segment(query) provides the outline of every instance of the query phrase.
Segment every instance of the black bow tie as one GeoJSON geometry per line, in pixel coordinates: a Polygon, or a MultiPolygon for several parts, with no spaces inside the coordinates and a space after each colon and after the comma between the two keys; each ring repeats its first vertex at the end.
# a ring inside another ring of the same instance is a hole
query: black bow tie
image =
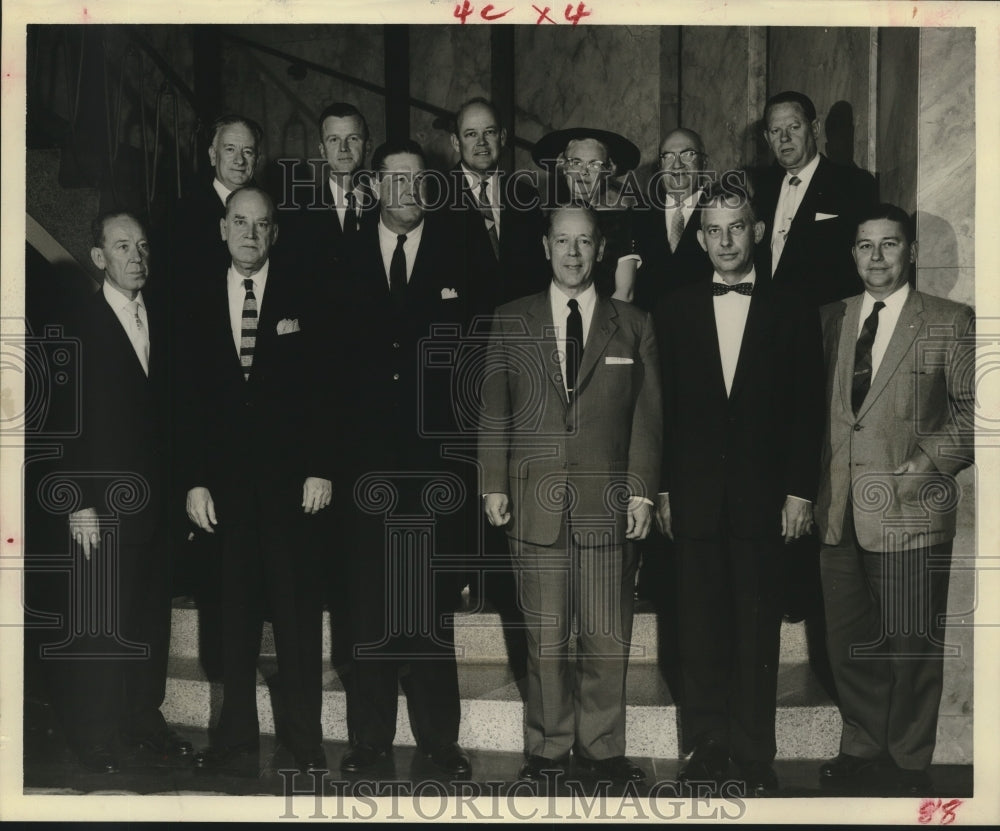
{"type": "Polygon", "coordinates": [[[724,283],[712,282],[712,289],[713,296],[719,296],[724,295],[731,291],[749,297],[752,293],[754,284],[749,282],[743,282],[733,285],[729,285],[724,283]]]}

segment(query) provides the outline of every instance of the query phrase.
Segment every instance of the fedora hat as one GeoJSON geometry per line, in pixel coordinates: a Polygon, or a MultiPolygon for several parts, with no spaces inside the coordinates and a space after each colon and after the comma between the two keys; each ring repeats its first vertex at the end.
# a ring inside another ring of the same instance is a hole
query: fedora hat
{"type": "Polygon", "coordinates": [[[601,142],[608,148],[608,152],[616,167],[616,172],[620,174],[633,169],[640,163],[640,152],[637,146],[619,134],[605,130],[587,127],[574,127],[551,132],[542,137],[533,147],[532,158],[535,163],[542,167],[558,158],[564,151],[570,141],[590,138],[601,142]]]}

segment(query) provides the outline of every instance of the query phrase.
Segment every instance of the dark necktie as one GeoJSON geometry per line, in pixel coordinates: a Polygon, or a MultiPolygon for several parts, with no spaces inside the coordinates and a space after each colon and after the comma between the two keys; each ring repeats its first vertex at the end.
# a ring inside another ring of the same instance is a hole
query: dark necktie
{"type": "Polygon", "coordinates": [[[258,317],[257,301],[253,291],[253,280],[247,277],[244,281],[245,295],[242,312],[242,321],[240,351],[240,360],[245,380],[248,380],[253,361],[255,348],[258,317]]]}
{"type": "Polygon", "coordinates": [[[570,401],[576,388],[578,374],[583,347],[583,327],[582,316],[579,309],[579,305],[576,299],[570,299],[567,304],[570,310],[567,321],[566,346],[566,386],[570,401]]]}
{"type": "Polygon", "coordinates": [[[408,238],[405,234],[397,235],[397,244],[392,256],[390,267],[390,295],[395,302],[402,302],[405,297],[407,281],[406,257],[403,246],[408,238]]]}
{"type": "Polygon", "coordinates": [[[356,204],[355,192],[351,191],[346,194],[346,207],[343,230],[345,235],[349,235],[354,233],[359,229],[359,225],[356,204]]]}
{"type": "Polygon", "coordinates": [[[719,296],[727,294],[729,292],[734,292],[746,296],[751,296],[753,289],[753,283],[747,282],[738,283],[734,285],[729,285],[724,283],[712,282],[712,289],[713,296],[719,296]]]}
{"type": "Polygon", "coordinates": [[[498,234],[490,200],[487,191],[487,180],[483,179],[480,184],[479,196],[480,210],[484,218],[485,225],[488,233],[495,258],[499,260],[499,245],[498,234]]]}
{"type": "Polygon", "coordinates": [[[852,384],[852,409],[856,416],[870,388],[872,376],[872,348],[878,328],[878,317],[880,310],[886,305],[881,301],[877,301],[874,305],[872,311],[864,322],[856,344],[854,368],[852,384]]]}

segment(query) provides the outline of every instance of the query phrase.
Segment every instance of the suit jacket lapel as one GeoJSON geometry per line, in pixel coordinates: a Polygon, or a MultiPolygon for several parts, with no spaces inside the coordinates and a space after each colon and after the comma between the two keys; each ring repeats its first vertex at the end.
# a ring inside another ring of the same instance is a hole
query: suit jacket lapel
{"type": "MultiPolygon", "coordinates": [[[[130,364],[144,379],[147,377],[126,329],[118,315],[111,307],[104,296],[103,297],[103,288],[98,297],[98,303],[106,320],[102,325],[103,329],[108,332],[110,337],[118,341],[114,348],[115,350],[131,356],[130,364]]],[[[147,307],[147,320],[149,319],[148,306],[147,307]]],[[[152,348],[149,353],[152,355],[152,348]]]]}
{"type": "MultiPolygon", "coordinates": [[[[749,308],[740,347],[729,398],[735,398],[741,387],[748,370],[749,363],[753,360],[753,356],[759,352],[760,344],[768,330],[768,322],[772,315],[772,311],[767,304],[766,297],[768,287],[766,283],[757,285],[751,295],[749,308]]],[[[714,317],[714,300],[713,302],[713,319],[714,317]]],[[[720,370],[721,368],[721,352],[720,354],[720,370]]]]}
{"type": "Polygon", "coordinates": [[[530,338],[540,345],[542,352],[543,370],[556,390],[558,399],[565,409],[568,405],[566,391],[559,362],[555,358],[557,351],[557,343],[554,336],[554,326],[548,288],[545,291],[533,296],[526,310],[526,324],[530,338]]]}
{"type": "Polygon", "coordinates": [[[852,412],[852,390],[854,363],[854,358],[862,296],[855,296],[844,301],[843,313],[840,319],[840,329],[838,341],[837,360],[837,373],[836,382],[839,388],[843,408],[845,412],[852,412]]]}
{"type": "Polygon", "coordinates": [[[805,193],[791,224],[785,246],[794,245],[798,237],[802,235],[803,229],[813,224],[815,220],[816,208],[828,188],[832,172],[829,167],[829,163],[821,156],[815,172],[805,193]]]}
{"type": "Polygon", "coordinates": [[[863,416],[883,391],[910,348],[914,340],[923,327],[923,301],[912,289],[904,304],[878,369],[874,376],[868,393],[858,413],[859,418],[863,416]]]}
{"type": "Polygon", "coordinates": [[[584,389],[598,361],[605,351],[610,340],[618,329],[618,325],[616,321],[617,313],[612,302],[606,298],[598,297],[594,310],[588,335],[581,359],[577,385],[580,392],[584,389]]]}
{"type": "Polygon", "coordinates": [[[712,282],[710,278],[699,285],[696,303],[692,304],[691,314],[686,318],[688,325],[688,337],[691,347],[691,354],[695,356],[704,356],[705,364],[703,369],[713,377],[711,383],[717,388],[724,401],[726,396],[725,385],[712,290],[711,289],[712,282]]]}

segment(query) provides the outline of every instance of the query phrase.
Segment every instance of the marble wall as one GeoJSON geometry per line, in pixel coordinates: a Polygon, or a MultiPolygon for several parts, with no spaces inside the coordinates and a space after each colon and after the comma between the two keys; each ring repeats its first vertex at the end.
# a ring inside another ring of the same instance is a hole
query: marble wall
{"type": "Polygon", "coordinates": [[[772,95],[784,90],[799,90],[809,95],[816,107],[821,129],[818,148],[833,160],[868,169],[869,119],[869,75],[871,30],[866,28],[773,27],[768,30],[768,94],[772,95]]]}
{"type": "Polygon", "coordinates": [[[919,56],[919,29],[885,28],[879,30],[878,55],[878,90],[876,164],[879,180],[880,199],[898,205],[911,214],[915,211],[917,202],[917,175],[919,56]]]}
{"type": "Polygon", "coordinates": [[[975,32],[971,29],[926,28],[919,32],[919,116],[917,162],[917,232],[919,243],[917,286],[931,293],[974,304],[974,245],[976,145],[975,132],[975,32]]]}

